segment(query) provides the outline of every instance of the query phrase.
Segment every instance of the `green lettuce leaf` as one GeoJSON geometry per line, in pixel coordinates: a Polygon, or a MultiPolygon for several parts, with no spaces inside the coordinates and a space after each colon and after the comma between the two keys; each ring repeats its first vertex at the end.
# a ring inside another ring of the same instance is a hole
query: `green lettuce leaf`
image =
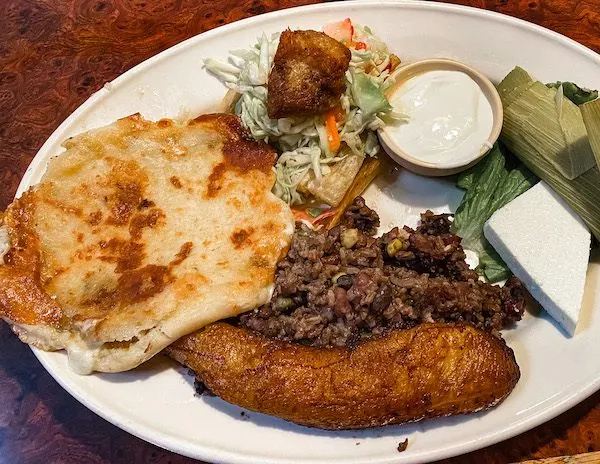
{"type": "Polygon", "coordinates": [[[458,187],[465,190],[465,195],[454,216],[452,231],[462,238],[463,247],[479,254],[479,263],[478,270],[484,274],[489,281],[496,282],[510,277],[510,271],[500,257],[486,240],[483,234],[483,226],[493,213],[533,186],[539,180],[522,164],[517,164],[506,149],[496,144],[485,158],[472,168],[462,173],[459,177],[457,183],[458,187]]]}
{"type": "Polygon", "coordinates": [[[352,80],[351,89],[352,97],[357,106],[360,108],[364,115],[376,114],[380,112],[385,112],[391,110],[391,106],[380,88],[368,75],[363,72],[356,72],[352,70],[352,80]]]}
{"type": "Polygon", "coordinates": [[[488,281],[493,283],[508,279],[512,274],[495,249],[486,241],[483,252],[480,255],[478,269],[482,270],[484,275],[488,281]]]}

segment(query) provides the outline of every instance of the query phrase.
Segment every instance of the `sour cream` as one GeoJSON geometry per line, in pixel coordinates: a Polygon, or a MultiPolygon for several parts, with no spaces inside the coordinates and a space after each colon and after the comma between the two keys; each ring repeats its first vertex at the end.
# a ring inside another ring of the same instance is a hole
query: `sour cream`
{"type": "Polygon", "coordinates": [[[470,76],[460,71],[436,70],[422,73],[410,78],[395,91],[389,100],[395,110],[408,116],[407,121],[388,128],[388,134],[401,149],[414,158],[430,163],[458,163],[471,160],[485,148],[491,148],[487,141],[492,131],[494,119],[491,105],[479,86],[470,76]]]}

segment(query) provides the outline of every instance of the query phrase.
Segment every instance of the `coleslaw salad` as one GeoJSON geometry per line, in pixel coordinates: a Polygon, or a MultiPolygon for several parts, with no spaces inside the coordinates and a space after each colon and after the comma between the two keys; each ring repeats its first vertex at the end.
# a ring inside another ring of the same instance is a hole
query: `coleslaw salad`
{"type": "Polygon", "coordinates": [[[343,159],[350,154],[373,156],[379,151],[379,143],[375,132],[385,124],[406,119],[405,115],[393,111],[384,93],[393,81],[393,71],[400,61],[396,56],[390,53],[386,44],[374,35],[370,28],[353,23],[347,18],[342,21],[326,25],[323,29],[325,33],[345,44],[351,50],[351,62],[345,75],[346,89],[340,98],[340,107],[323,115],[304,117],[270,119],[267,113],[268,78],[279,42],[280,32],[268,36],[264,33],[250,49],[230,51],[227,63],[208,58],[204,60],[204,67],[228,87],[240,95],[234,109],[254,138],[273,144],[280,154],[275,166],[276,180],[273,191],[277,196],[292,205],[305,203],[306,199],[297,189],[301,181],[311,172],[316,180],[329,173],[329,166],[343,159]]]}

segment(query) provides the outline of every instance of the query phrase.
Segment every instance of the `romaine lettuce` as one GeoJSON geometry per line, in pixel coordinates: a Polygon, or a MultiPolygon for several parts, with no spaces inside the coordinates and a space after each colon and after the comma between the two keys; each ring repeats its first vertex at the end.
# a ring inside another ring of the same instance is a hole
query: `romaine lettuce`
{"type": "Polygon", "coordinates": [[[516,164],[506,148],[496,144],[488,155],[479,163],[459,176],[457,183],[458,187],[465,190],[465,195],[455,214],[452,226],[453,232],[462,238],[463,247],[479,254],[479,264],[478,268],[490,282],[497,282],[510,277],[510,271],[483,235],[483,225],[491,216],[494,212],[533,186],[539,180],[522,164],[516,164]]]}

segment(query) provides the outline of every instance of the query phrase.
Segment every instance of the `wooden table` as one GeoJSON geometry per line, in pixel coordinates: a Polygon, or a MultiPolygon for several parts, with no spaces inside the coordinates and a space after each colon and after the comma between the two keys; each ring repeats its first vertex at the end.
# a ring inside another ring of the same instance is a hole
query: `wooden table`
{"type": "MultiPolygon", "coordinates": [[[[21,177],[32,158],[45,140],[68,115],[101,86],[145,59],[189,37],[232,21],[278,9],[318,2],[312,0],[1,0],[0,17],[0,210],[11,201],[21,177]]],[[[59,386],[41,366],[27,346],[18,341],[6,324],[0,324],[0,463],[12,464],[91,463],[187,463],[192,461],[144,442],[118,429],[83,407],[59,386]]],[[[552,421],[518,437],[469,455],[445,461],[449,463],[502,463],[600,450],[600,392],[552,421]]],[[[502,12],[544,25],[571,37],[600,53],[600,0],[469,0],[456,2],[502,12]]]]}

